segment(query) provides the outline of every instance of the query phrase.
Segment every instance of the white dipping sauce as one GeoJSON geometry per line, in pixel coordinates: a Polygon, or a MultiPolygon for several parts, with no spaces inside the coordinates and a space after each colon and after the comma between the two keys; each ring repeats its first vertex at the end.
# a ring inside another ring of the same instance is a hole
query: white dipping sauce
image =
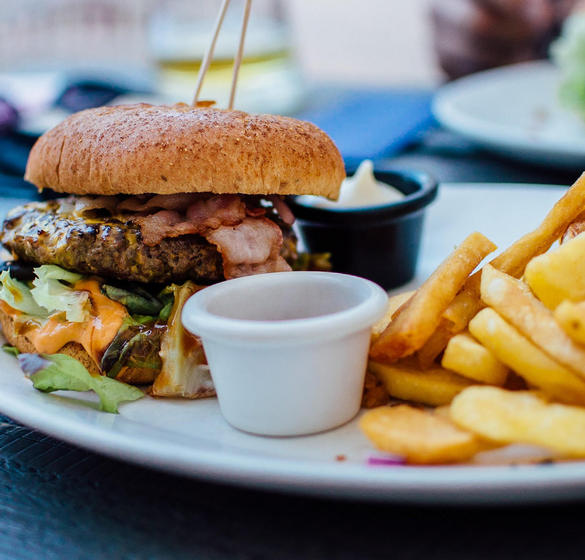
{"type": "Polygon", "coordinates": [[[375,206],[393,203],[403,199],[405,195],[393,186],[377,181],[373,172],[373,162],[369,160],[363,160],[354,175],[345,179],[342,184],[339,199],[334,202],[323,197],[304,195],[297,197],[297,202],[304,205],[321,208],[351,208],[375,206]]]}

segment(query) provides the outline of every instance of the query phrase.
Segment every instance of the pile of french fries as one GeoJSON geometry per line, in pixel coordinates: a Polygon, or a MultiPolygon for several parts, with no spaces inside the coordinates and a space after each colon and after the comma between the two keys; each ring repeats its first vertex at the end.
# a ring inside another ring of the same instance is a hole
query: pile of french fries
{"type": "Polygon", "coordinates": [[[477,267],[497,247],[479,232],[468,236],[417,291],[390,297],[387,316],[374,328],[364,398],[364,405],[378,407],[366,412],[360,420],[361,429],[379,450],[403,456],[409,464],[437,464],[469,461],[478,453],[512,444],[523,444],[547,449],[551,457],[562,459],[585,458],[585,213],[585,172],[554,206],[537,229],[524,236],[482,268],[477,267]],[[391,397],[395,405],[380,406],[391,397]],[[413,403],[396,405],[396,399],[413,403]]]}

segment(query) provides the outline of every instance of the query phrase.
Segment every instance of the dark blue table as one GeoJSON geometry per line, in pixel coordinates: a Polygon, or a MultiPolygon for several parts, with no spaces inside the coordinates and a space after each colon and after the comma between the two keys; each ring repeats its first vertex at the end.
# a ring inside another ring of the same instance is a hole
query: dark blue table
{"type": "Polygon", "coordinates": [[[471,509],[419,508],[330,501],[258,492],[183,479],[128,465],[61,444],[0,417],[0,559],[8,559],[177,559],[282,560],[337,559],[342,560],[394,558],[398,560],[418,559],[513,560],[582,559],[585,542],[582,517],[583,505],[496,509],[471,509]]]}

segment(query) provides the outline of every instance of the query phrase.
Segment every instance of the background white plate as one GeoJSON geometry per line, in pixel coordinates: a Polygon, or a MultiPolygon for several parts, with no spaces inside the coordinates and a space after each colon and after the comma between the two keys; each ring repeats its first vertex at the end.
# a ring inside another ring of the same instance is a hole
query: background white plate
{"type": "MultiPolygon", "coordinates": [[[[491,503],[545,501],[568,497],[585,496],[585,463],[521,466],[371,467],[365,462],[372,449],[358,429],[356,420],[336,430],[308,437],[268,438],[254,436],[234,430],[222,419],[215,399],[191,401],[145,399],[123,405],[119,415],[98,412],[92,399],[81,403],[79,394],[46,395],[34,390],[11,356],[0,355],[0,411],[16,420],[63,440],[118,458],[184,475],[237,484],[333,497],[354,497],[392,502],[461,503],[491,503]],[[335,460],[342,454],[347,460],[335,460]]],[[[537,225],[549,208],[565,192],[560,186],[478,185],[443,185],[438,201],[429,209],[418,281],[427,276],[452,248],[473,230],[482,231],[502,247],[537,225]]]]}
{"type": "Polygon", "coordinates": [[[442,125],[489,149],[507,157],[556,167],[575,168],[585,167],[585,122],[575,114],[561,107],[557,97],[558,72],[550,62],[542,61],[513,65],[479,73],[460,79],[441,88],[435,98],[433,108],[434,115],[442,125]]]}

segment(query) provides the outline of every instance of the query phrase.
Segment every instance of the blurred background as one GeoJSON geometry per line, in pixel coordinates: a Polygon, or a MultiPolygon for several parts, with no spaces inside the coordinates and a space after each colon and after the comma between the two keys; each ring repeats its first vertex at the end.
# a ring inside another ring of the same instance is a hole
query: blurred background
{"type": "MultiPolygon", "coordinates": [[[[447,158],[470,153],[471,147],[461,139],[443,135],[430,112],[435,91],[446,81],[492,67],[547,57],[550,43],[559,34],[563,21],[578,2],[574,0],[311,0],[254,0],[238,87],[235,107],[249,111],[291,114],[314,121],[332,135],[350,165],[366,157],[378,160],[392,158],[393,165],[416,165],[447,180],[483,179],[486,166],[480,161],[471,174],[448,166],[447,158]]],[[[0,2],[0,174],[21,177],[29,148],[36,137],[74,111],[103,104],[148,101],[154,103],[191,102],[199,67],[210,38],[221,0],[20,0],[0,2]]],[[[216,100],[220,107],[226,104],[244,4],[244,0],[232,0],[218,41],[214,61],[206,77],[201,98],[216,100]]],[[[576,89],[585,92],[585,71],[576,89]]],[[[513,169],[509,178],[524,177],[513,169]]]]}
{"type": "MultiPolygon", "coordinates": [[[[21,109],[31,110],[56,96],[67,81],[88,77],[101,78],[124,89],[151,91],[173,100],[190,101],[198,67],[208,43],[220,2],[215,0],[20,0],[0,4],[0,94],[17,103],[21,109]],[[30,76],[18,75],[26,71],[30,76]]],[[[428,0],[344,0],[254,0],[246,44],[245,61],[240,75],[239,106],[246,109],[284,112],[298,110],[308,83],[338,83],[380,87],[391,85],[429,85],[437,82],[439,76],[430,44],[428,0]]],[[[203,97],[225,100],[231,73],[231,64],[238,40],[243,0],[232,0],[216,50],[215,61],[205,83],[203,97]]]]}

